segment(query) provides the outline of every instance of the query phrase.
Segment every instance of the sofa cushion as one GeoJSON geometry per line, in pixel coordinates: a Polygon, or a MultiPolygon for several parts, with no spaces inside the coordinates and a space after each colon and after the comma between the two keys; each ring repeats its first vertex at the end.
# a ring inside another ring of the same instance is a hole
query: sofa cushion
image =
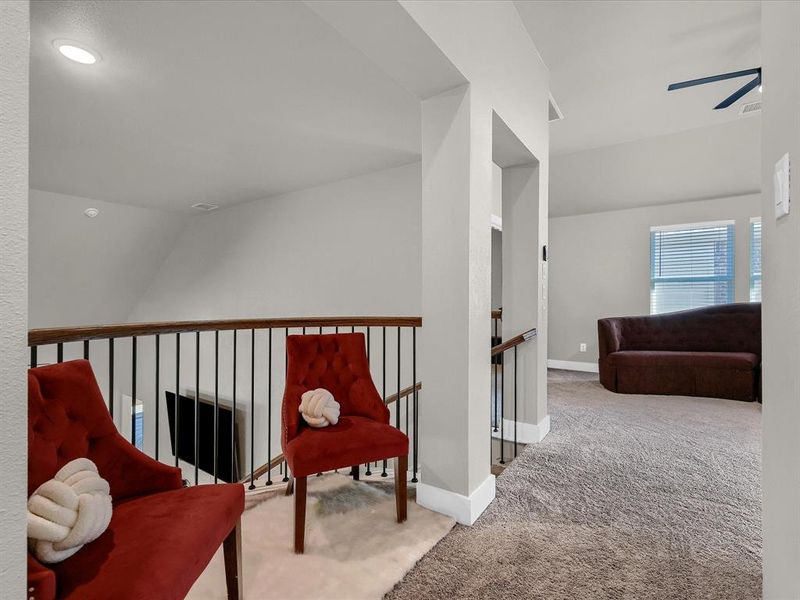
{"type": "Polygon", "coordinates": [[[758,366],[760,360],[756,354],[744,352],[695,352],[673,351],[619,351],[608,355],[609,364],[616,367],[692,367],[751,371],[758,366]]]}
{"type": "Polygon", "coordinates": [[[389,425],[359,416],[343,416],[336,425],[318,429],[306,427],[285,446],[285,454],[295,476],[302,477],[325,471],[404,455],[408,455],[409,439],[403,432],[389,425]]]}
{"type": "Polygon", "coordinates": [[[115,506],[110,526],[103,535],[68,559],[53,566],[58,584],[58,598],[88,600],[139,600],[143,599],[176,600],[183,599],[237,521],[244,508],[244,487],[238,484],[196,486],[130,499],[115,506]]]}

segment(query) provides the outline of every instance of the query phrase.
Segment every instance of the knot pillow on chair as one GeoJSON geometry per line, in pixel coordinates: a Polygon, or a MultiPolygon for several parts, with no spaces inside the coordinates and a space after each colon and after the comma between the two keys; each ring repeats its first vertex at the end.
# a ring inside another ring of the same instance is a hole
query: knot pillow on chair
{"type": "Polygon", "coordinates": [[[318,388],[306,392],[302,394],[299,410],[302,415],[304,420],[312,427],[319,428],[334,425],[338,422],[340,413],[340,405],[335,400],[330,392],[323,388],[318,388]]]}
{"type": "Polygon", "coordinates": [[[54,477],[37,488],[28,500],[27,533],[30,548],[42,563],[53,563],[62,561],[76,553],[84,545],[97,539],[108,527],[112,514],[112,501],[108,482],[99,476],[96,465],[90,459],[78,458],[68,463],[59,470],[54,477]]]}

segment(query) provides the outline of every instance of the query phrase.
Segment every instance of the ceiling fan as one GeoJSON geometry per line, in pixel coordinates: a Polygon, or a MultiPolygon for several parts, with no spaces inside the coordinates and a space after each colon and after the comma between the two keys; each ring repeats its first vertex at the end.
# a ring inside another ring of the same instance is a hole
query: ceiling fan
{"type": "Polygon", "coordinates": [[[666,91],[671,91],[740,77],[755,75],[755,78],[750,81],[732,94],[716,106],[715,105],[714,110],[723,109],[730,106],[742,97],[754,89],[760,86],[762,81],[761,72],[761,67],[749,69],[717,75],[675,83],[669,85],[666,91]]]}

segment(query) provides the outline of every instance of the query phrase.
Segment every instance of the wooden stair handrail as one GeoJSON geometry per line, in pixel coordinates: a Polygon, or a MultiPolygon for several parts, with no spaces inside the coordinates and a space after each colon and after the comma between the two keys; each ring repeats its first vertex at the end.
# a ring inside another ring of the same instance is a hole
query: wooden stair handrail
{"type": "Polygon", "coordinates": [[[537,333],[537,328],[533,328],[491,348],[491,356],[494,356],[536,337],[537,333]]]}
{"type": "MultiPolygon", "coordinates": [[[[414,393],[422,389],[422,383],[418,381],[415,385],[406,387],[399,392],[387,397],[385,403],[387,406],[414,393]]],[[[253,479],[257,479],[263,475],[269,470],[277,468],[284,459],[283,452],[276,456],[267,464],[265,464],[253,470],[253,479]]],[[[249,474],[240,481],[240,483],[250,483],[251,479],[249,474]]]]}
{"type": "Polygon", "coordinates": [[[375,316],[377,317],[355,316],[353,317],[299,317],[264,319],[244,319],[159,322],[32,329],[28,331],[28,346],[35,346],[92,340],[175,333],[230,330],[331,327],[421,327],[422,317],[375,316]]]}

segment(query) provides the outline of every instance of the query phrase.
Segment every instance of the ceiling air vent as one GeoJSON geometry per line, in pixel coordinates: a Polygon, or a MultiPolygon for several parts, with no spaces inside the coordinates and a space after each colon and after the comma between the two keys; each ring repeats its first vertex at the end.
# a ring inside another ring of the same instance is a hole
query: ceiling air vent
{"type": "Polygon", "coordinates": [[[762,105],[761,101],[758,101],[750,103],[744,104],[741,108],[739,114],[741,116],[745,116],[757,113],[762,110],[762,105]]]}
{"type": "Polygon", "coordinates": [[[217,209],[220,207],[217,205],[205,203],[198,203],[193,205],[192,204],[192,208],[203,211],[212,211],[217,209]]]}

